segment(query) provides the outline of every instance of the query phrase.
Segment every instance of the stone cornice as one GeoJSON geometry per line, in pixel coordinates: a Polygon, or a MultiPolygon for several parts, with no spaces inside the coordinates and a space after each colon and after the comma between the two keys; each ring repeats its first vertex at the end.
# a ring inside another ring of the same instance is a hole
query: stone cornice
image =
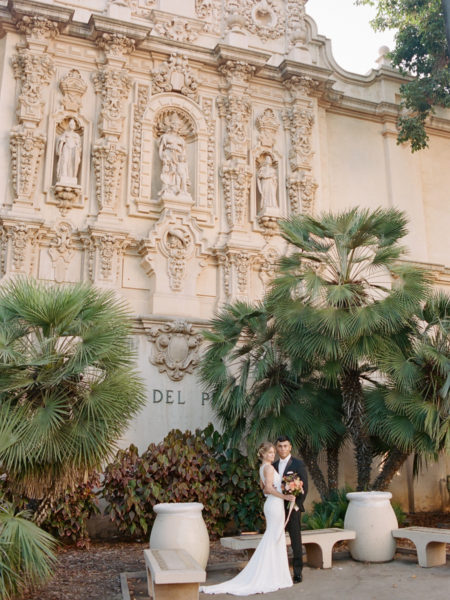
{"type": "Polygon", "coordinates": [[[37,16],[49,19],[50,20],[56,22],[62,26],[67,25],[73,19],[74,9],[59,5],[37,2],[33,0],[9,0],[7,8],[13,19],[15,21],[25,16],[37,16]]]}
{"type": "Polygon", "coordinates": [[[219,66],[229,61],[241,62],[245,62],[255,68],[255,74],[262,69],[270,58],[271,54],[268,52],[238,48],[224,44],[217,44],[214,49],[213,53],[219,66]]]}
{"type": "Polygon", "coordinates": [[[133,23],[129,23],[104,16],[92,14],[88,24],[89,33],[88,37],[95,40],[96,39],[104,34],[119,35],[129,38],[135,41],[137,46],[138,45],[143,42],[148,36],[152,28],[151,24],[148,25],[150,26],[133,23]]]}

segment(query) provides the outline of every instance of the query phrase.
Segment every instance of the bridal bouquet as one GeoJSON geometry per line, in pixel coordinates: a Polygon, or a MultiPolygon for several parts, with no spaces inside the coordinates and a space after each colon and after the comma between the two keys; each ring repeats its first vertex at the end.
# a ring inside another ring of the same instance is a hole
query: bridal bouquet
{"type": "MultiPolygon", "coordinates": [[[[303,493],[303,483],[301,479],[294,473],[283,476],[282,481],[282,487],[285,493],[291,494],[296,497],[303,493]]],[[[291,501],[290,503],[288,515],[284,527],[288,523],[289,519],[294,508],[297,510],[299,510],[295,503],[295,501],[291,501]]]]}

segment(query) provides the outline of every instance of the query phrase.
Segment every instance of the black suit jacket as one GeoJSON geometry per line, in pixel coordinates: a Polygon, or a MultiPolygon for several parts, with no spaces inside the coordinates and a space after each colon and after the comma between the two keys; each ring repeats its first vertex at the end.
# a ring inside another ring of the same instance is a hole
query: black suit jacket
{"type": "MultiPolygon", "coordinates": [[[[308,477],[306,468],[302,460],[291,456],[290,460],[288,462],[284,471],[283,475],[293,474],[297,474],[303,483],[303,487],[304,493],[297,496],[296,501],[297,506],[299,507],[300,511],[304,512],[304,506],[303,504],[307,494],[308,490],[308,477]]],[[[273,467],[278,471],[279,467],[279,459],[273,463],[273,467]]]]}

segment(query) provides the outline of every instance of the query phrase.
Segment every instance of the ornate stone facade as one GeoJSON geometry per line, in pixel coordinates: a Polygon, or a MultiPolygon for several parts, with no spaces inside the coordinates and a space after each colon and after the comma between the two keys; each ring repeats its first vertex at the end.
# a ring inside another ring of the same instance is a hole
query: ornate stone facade
{"type": "Polygon", "coordinates": [[[0,181],[0,277],[30,275],[58,283],[84,281],[113,290],[127,301],[136,317],[138,364],[148,384],[148,406],[126,439],[144,446],[161,438],[170,427],[191,428],[207,424],[212,418],[208,397],[194,376],[201,350],[200,331],[223,304],[238,299],[251,301],[260,299],[275,273],[276,260],[287,250],[278,230],[279,218],[341,209],[353,204],[367,207],[396,206],[409,214],[411,260],[431,265],[438,285],[449,288],[448,216],[450,113],[438,113],[430,122],[431,149],[413,155],[395,142],[399,87],[404,79],[384,61],[367,75],[349,74],[335,64],[329,46],[307,14],[307,0],[194,0],[163,2],[159,0],[12,0],[0,3],[3,57],[0,79],[2,103],[3,177],[0,181]]]}

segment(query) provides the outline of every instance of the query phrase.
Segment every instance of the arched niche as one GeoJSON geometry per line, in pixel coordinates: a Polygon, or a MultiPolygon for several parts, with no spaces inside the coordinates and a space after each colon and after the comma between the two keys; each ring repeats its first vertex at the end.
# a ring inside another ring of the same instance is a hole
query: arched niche
{"type": "MultiPolygon", "coordinates": [[[[207,209],[207,155],[208,133],[205,117],[197,103],[190,99],[173,93],[163,93],[152,97],[149,102],[143,121],[143,127],[147,132],[151,132],[152,140],[149,150],[151,155],[148,160],[151,171],[151,203],[164,204],[164,192],[161,193],[166,183],[161,178],[164,162],[160,155],[161,136],[164,134],[172,115],[176,115],[182,125],[179,132],[185,143],[187,167],[190,183],[188,191],[191,197],[190,201],[181,194],[175,192],[174,196],[179,196],[178,208],[207,209]]],[[[168,173],[168,175],[169,186],[172,181],[168,173]]]]}

